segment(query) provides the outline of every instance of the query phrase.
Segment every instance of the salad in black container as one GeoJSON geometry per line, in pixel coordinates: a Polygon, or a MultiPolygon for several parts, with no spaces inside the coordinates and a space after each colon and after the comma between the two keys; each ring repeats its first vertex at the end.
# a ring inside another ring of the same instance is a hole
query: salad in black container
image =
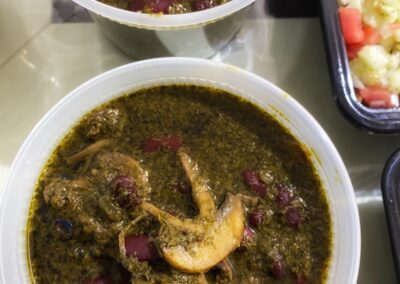
{"type": "Polygon", "coordinates": [[[399,106],[400,82],[400,0],[341,0],[337,2],[333,0],[320,0],[320,17],[324,36],[328,62],[334,96],[339,108],[350,121],[360,128],[372,133],[400,133],[400,110],[399,106]]]}

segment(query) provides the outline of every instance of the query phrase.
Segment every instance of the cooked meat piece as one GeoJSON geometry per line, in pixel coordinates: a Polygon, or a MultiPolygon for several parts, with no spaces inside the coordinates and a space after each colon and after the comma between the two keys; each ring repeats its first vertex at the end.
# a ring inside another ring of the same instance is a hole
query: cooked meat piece
{"type": "Polygon", "coordinates": [[[98,155],[95,160],[93,167],[96,169],[93,171],[95,178],[101,179],[104,182],[108,184],[117,176],[123,175],[128,176],[133,178],[138,189],[140,197],[146,199],[149,195],[151,191],[150,186],[148,182],[148,172],[142,169],[139,163],[131,157],[127,155],[117,152],[107,153],[98,155]]]}
{"type": "Polygon", "coordinates": [[[93,155],[100,151],[103,148],[111,144],[111,140],[109,139],[102,139],[88,146],[82,150],[75,154],[69,157],[68,157],[66,161],[68,165],[73,166],[74,166],[79,162],[88,156],[93,155]]]}
{"type": "Polygon", "coordinates": [[[116,228],[109,222],[105,222],[104,218],[100,218],[105,214],[100,209],[98,200],[101,195],[93,184],[87,179],[83,177],[75,180],[71,180],[56,178],[52,179],[45,187],[43,192],[44,200],[47,203],[55,209],[63,216],[67,217],[83,227],[84,232],[93,236],[99,243],[104,244],[113,239],[117,234],[116,228]]]}
{"type": "Polygon", "coordinates": [[[87,119],[86,126],[87,124],[86,133],[87,137],[93,139],[104,138],[108,138],[116,136],[120,136],[122,130],[126,122],[127,118],[125,113],[116,108],[108,108],[92,113],[87,119]]]}

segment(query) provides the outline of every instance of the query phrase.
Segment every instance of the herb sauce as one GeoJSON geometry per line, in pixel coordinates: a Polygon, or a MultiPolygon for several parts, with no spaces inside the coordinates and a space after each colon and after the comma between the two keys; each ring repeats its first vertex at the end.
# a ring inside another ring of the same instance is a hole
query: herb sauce
{"type": "Polygon", "coordinates": [[[331,224],[329,211],[323,189],[310,160],[300,143],[272,117],[254,105],[222,90],[190,85],[171,85],[144,89],[116,99],[101,106],[84,116],[57,147],[47,163],[39,180],[32,202],[28,225],[29,255],[32,277],[35,283],[132,283],[210,283],[324,283],[331,254],[331,224]],[[116,197],[116,191],[125,180],[110,186],[123,168],[123,158],[127,156],[136,159],[147,173],[151,190],[138,192],[139,198],[146,200],[179,218],[195,218],[200,212],[192,200],[190,182],[175,151],[183,146],[197,164],[202,176],[207,179],[211,194],[217,207],[222,204],[228,193],[243,197],[246,221],[241,245],[229,254],[226,261],[203,274],[186,273],[172,268],[163,258],[161,247],[167,243],[190,243],[197,238],[189,234],[176,234],[134,204],[136,199],[127,199],[126,191],[116,197]],[[122,232],[135,237],[134,246],[143,241],[147,246],[146,254],[126,257],[121,249],[120,238],[122,232]],[[72,156],[98,141],[109,141],[77,162],[71,162],[72,156]]]}

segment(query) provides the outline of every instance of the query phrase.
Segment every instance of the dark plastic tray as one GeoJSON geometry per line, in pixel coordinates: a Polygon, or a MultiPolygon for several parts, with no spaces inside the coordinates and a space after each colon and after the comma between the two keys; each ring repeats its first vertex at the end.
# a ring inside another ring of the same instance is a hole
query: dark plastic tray
{"type": "Polygon", "coordinates": [[[319,0],[320,5],[319,9],[321,22],[325,44],[333,94],[335,100],[339,108],[348,120],[360,128],[371,133],[400,133],[400,109],[375,109],[367,108],[357,101],[352,82],[348,59],[347,58],[345,44],[342,35],[338,14],[338,8],[336,0],[319,0]]]}
{"type": "Polygon", "coordinates": [[[398,149],[390,158],[387,162],[383,171],[381,185],[384,204],[389,231],[391,242],[392,252],[398,283],[400,283],[400,149],[398,149]]]}

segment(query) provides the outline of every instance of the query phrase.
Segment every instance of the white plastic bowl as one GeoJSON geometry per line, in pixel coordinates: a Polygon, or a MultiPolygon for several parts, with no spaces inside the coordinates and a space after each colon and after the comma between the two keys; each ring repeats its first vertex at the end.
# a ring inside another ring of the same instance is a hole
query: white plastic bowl
{"type": "Polygon", "coordinates": [[[72,0],[89,10],[93,19],[108,38],[125,53],[134,58],[139,59],[151,58],[165,56],[184,56],[208,58],[224,47],[233,37],[242,25],[244,21],[250,6],[256,0],[234,0],[213,8],[191,13],[171,15],[153,15],[122,10],[102,3],[96,0],[72,0]]]}
{"type": "Polygon", "coordinates": [[[359,217],[352,186],[344,165],[329,137],[311,115],[298,103],[282,90],[260,77],[232,66],[201,59],[181,58],[162,58],[133,63],[117,68],[96,77],[74,90],[47,113],[32,131],[24,143],[13,163],[0,202],[0,283],[29,283],[29,269],[27,264],[26,237],[25,231],[31,197],[36,183],[45,163],[56,146],[78,120],[88,111],[101,104],[128,92],[150,86],[183,82],[217,87],[226,90],[253,102],[271,114],[308,148],[312,161],[326,191],[333,224],[333,253],[329,268],[327,283],[355,284],[358,274],[361,243],[359,217]]]}

